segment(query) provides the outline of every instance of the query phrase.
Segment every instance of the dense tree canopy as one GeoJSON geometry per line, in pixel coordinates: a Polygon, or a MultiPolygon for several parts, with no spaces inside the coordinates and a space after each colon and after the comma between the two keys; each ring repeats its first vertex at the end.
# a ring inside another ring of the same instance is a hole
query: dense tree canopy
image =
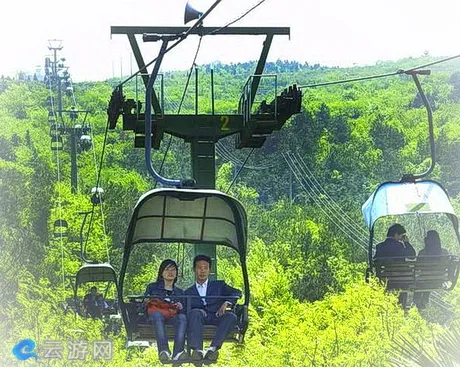
{"type": "MultiPolygon", "coordinates": [[[[244,346],[225,345],[218,364],[237,366],[380,366],[418,363],[404,360],[396,347],[409,342],[421,349],[449,332],[460,310],[458,286],[452,293],[438,293],[438,302],[419,312],[415,307],[404,313],[397,302],[397,295],[386,292],[376,280],[364,281],[367,257],[367,231],[361,218],[361,205],[380,182],[400,179],[403,173],[424,171],[430,163],[426,114],[411,78],[400,76],[357,83],[304,89],[302,113],[295,116],[269,138],[263,147],[253,153],[246,165],[259,170],[243,168],[229,192],[244,204],[249,218],[248,264],[251,287],[250,325],[244,346]]],[[[107,328],[101,321],[82,318],[65,308],[73,294],[71,278],[82,264],[80,248],[83,244],[88,259],[111,263],[116,270],[120,269],[124,239],[132,209],[140,195],[155,185],[145,170],[142,151],[133,147],[133,133],[122,131],[121,124],[105,137],[107,103],[115,81],[75,84],[75,96],[80,108],[88,109],[94,145],[91,150],[78,153],[78,192],[71,193],[69,139],[65,136],[63,151],[51,151],[50,144],[47,98],[50,92],[39,82],[2,79],[0,85],[0,289],[1,365],[66,366],[141,366],[158,364],[156,348],[129,352],[125,347],[125,332],[107,328]],[[17,361],[11,353],[12,347],[22,338],[33,338],[39,346],[49,340],[73,341],[110,339],[115,343],[112,361],[99,360],[46,359],[17,361]],[[96,186],[99,169],[101,173],[100,186],[104,188],[104,205],[94,206],[90,200],[91,189],[96,186]],[[54,237],[55,221],[64,218],[69,224],[67,237],[54,237]],[[81,228],[85,211],[89,213],[85,227],[81,228]]],[[[456,209],[460,210],[460,75],[457,62],[435,66],[431,76],[423,78],[423,85],[434,111],[437,166],[431,177],[443,183],[456,209]]],[[[431,61],[430,56],[355,68],[330,68],[287,61],[267,63],[265,73],[278,73],[278,91],[293,83],[306,84],[389,72],[431,61]]],[[[215,62],[215,111],[220,113],[237,111],[242,86],[255,67],[254,62],[226,65],[215,62]]],[[[161,258],[177,256],[176,246],[155,253],[148,247],[135,254],[128,284],[130,290],[142,290],[154,277],[161,258]]],[[[220,143],[232,156],[217,154],[217,188],[226,191],[250,150],[234,150],[233,136],[220,143]]],[[[176,177],[190,177],[189,145],[174,137],[165,160],[165,174],[176,177]]],[[[165,111],[177,112],[186,77],[184,72],[165,72],[164,77],[165,111]]],[[[236,258],[229,250],[218,250],[219,276],[241,288],[243,283],[236,258]]],[[[211,65],[202,65],[200,69],[200,113],[211,113],[209,77],[211,65]]],[[[152,156],[155,167],[161,166],[168,139],[166,135],[159,151],[152,156]]],[[[194,96],[187,93],[181,112],[194,112],[194,96]]],[[[268,81],[255,100],[267,99],[275,85],[268,81]]],[[[136,96],[133,82],[125,88],[126,96],[136,96]]],[[[419,250],[421,234],[414,234],[419,250]]],[[[183,284],[192,276],[185,270],[183,284]]]]}

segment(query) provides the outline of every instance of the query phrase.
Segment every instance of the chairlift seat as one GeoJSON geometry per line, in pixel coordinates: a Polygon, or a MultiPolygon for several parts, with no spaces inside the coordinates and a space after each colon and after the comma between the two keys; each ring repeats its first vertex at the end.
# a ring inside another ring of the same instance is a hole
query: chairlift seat
{"type": "Polygon", "coordinates": [[[454,287],[458,278],[459,270],[459,257],[451,255],[433,257],[430,261],[428,257],[406,258],[381,258],[374,261],[376,276],[381,280],[385,282],[388,290],[419,291],[429,291],[442,289],[451,291],[454,287]]]}
{"type": "MultiPolygon", "coordinates": [[[[132,341],[136,340],[154,342],[156,341],[156,334],[152,323],[148,322],[148,317],[146,313],[145,302],[148,297],[141,296],[129,296],[130,303],[127,306],[128,315],[131,322],[130,326],[128,339],[132,341]]],[[[238,343],[243,343],[245,331],[247,330],[248,324],[248,306],[243,304],[235,304],[231,311],[237,315],[237,324],[233,330],[229,332],[225,340],[228,341],[238,343]]],[[[204,325],[203,334],[203,340],[212,340],[214,337],[218,327],[214,325],[204,325]]],[[[174,326],[165,325],[168,338],[173,339],[175,334],[174,330],[174,326]]],[[[187,299],[198,297],[192,296],[181,296],[187,299]]],[[[187,305],[191,304],[186,301],[183,302],[187,305]]]]}
{"type": "MultiPolygon", "coordinates": [[[[134,335],[136,340],[148,341],[151,343],[156,343],[156,335],[153,324],[141,323],[137,326],[137,331],[134,335]]],[[[228,341],[238,343],[243,343],[244,339],[243,340],[244,335],[237,325],[232,331],[231,330],[224,341],[228,341]]],[[[203,340],[212,340],[215,335],[217,330],[217,326],[213,325],[204,325],[203,332],[203,340]]],[[[165,328],[166,333],[169,340],[173,340],[175,335],[174,326],[166,325],[165,328]]]]}
{"type": "Polygon", "coordinates": [[[58,135],[59,136],[52,136],[51,139],[51,150],[55,151],[59,151],[63,149],[63,141],[62,137],[58,135]]]}
{"type": "MultiPolygon", "coordinates": [[[[75,300],[77,297],[78,287],[82,284],[90,282],[99,282],[114,283],[116,289],[118,289],[117,277],[114,268],[110,264],[106,263],[100,264],[87,264],[82,266],[78,271],[75,278],[74,296],[75,300]]],[[[105,300],[110,307],[102,311],[102,314],[105,315],[117,314],[118,310],[116,306],[116,301],[112,299],[113,300],[105,300]]]]}

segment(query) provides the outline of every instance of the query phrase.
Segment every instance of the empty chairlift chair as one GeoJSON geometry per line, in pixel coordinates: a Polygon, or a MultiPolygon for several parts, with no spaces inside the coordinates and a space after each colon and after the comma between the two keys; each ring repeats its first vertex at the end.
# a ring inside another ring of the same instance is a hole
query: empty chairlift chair
{"type": "MultiPolygon", "coordinates": [[[[162,250],[161,246],[168,243],[184,243],[199,244],[203,246],[216,244],[231,248],[238,254],[244,283],[244,302],[235,305],[235,312],[238,318],[237,326],[227,337],[227,341],[242,343],[248,324],[249,284],[246,265],[247,235],[247,222],[246,213],[242,205],[235,199],[225,194],[215,190],[183,189],[154,189],[143,195],[137,202],[127,231],[123,259],[119,281],[119,304],[128,339],[128,346],[148,346],[157,339],[152,325],[148,323],[143,306],[145,299],[143,295],[132,296],[124,295],[125,281],[128,287],[132,280],[124,280],[132,277],[127,270],[129,259],[132,251],[141,243],[145,244],[146,249],[150,252],[155,253],[162,250]]],[[[205,325],[203,337],[208,339],[213,337],[217,326],[205,325]]],[[[173,326],[166,326],[166,332],[171,340],[174,336],[173,326]]],[[[144,250],[143,257],[148,256],[144,250]]]]}
{"type": "Polygon", "coordinates": [[[442,255],[434,257],[430,260],[426,257],[402,258],[373,258],[374,244],[374,226],[377,220],[387,216],[410,215],[426,216],[430,214],[446,215],[452,224],[455,235],[457,249],[460,244],[458,225],[458,220],[447,194],[443,187],[437,182],[430,180],[415,181],[387,182],[380,185],[363,205],[362,210],[365,222],[370,231],[369,252],[369,266],[367,276],[372,273],[385,283],[388,290],[398,290],[412,292],[419,292],[443,289],[452,290],[456,284],[459,274],[459,258],[455,255],[442,255]]]}

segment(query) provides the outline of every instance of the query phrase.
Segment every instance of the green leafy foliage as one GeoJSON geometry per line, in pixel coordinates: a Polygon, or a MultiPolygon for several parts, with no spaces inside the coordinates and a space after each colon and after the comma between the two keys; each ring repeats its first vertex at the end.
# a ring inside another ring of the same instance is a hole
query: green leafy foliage
{"type": "MultiPolygon", "coordinates": [[[[422,312],[413,308],[405,313],[397,303],[397,295],[387,293],[376,280],[364,283],[367,256],[361,241],[368,236],[360,215],[360,206],[380,182],[399,179],[403,173],[424,170],[430,165],[426,115],[410,77],[402,77],[304,90],[303,111],[270,137],[262,148],[251,155],[248,165],[266,167],[260,170],[241,169],[218,153],[216,187],[237,197],[247,209],[249,224],[248,266],[251,296],[249,328],[244,346],[224,344],[218,364],[232,366],[385,366],[393,364],[457,365],[454,347],[459,333],[446,327],[459,311],[460,289],[437,296],[449,309],[432,304],[422,312]],[[302,184],[293,175],[283,153],[293,152],[304,161],[302,184]]],[[[68,137],[64,137],[64,150],[50,151],[48,112],[45,102],[48,92],[39,82],[14,81],[1,78],[0,84],[0,289],[2,296],[0,303],[0,361],[3,365],[64,366],[142,366],[159,364],[155,347],[137,351],[125,349],[126,336],[121,326],[111,329],[105,322],[83,318],[66,308],[73,297],[71,278],[83,263],[81,247],[87,259],[111,263],[119,272],[126,232],[132,209],[140,195],[155,186],[146,172],[142,150],[133,149],[133,133],[122,131],[120,126],[107,134],[106,147],[102,150],[107,122],[105,112],[114,81],[75,84],[76,96],[81,108],[88,109],[94,145],[90,151],[77,153],[78,189],[75,194],[70,191],[70,161],[68,137]],[[33,338],[39,347],[47,340],[113,340],[114,353],[112,361],[92,360],[90,353],[85,360],[59,359],[20,362],[11,355],[11,347],[22,338],[33,338]],[[90,202],[90,191],[97,184],[104,189],[104,204],[95,206],[90,202]],[[68,221],[68,235],[54,237],[54,224],[59,218],[68,221]]],[[[423,85],[434,108],[435,135],[438,158],[433,178],[440,180],[452,196],[454,208],[460,210],[460,182],[458,163],[460,148],[458,63],[435,68],[432,75],[423,79],[423,85]]],[[[287,61],[267,62],[266,71],[280,73],[278,91],[294,81],[305,84],[387,72],[431,61],[426,57],[378,64],[372,67],[330,68],[287,61]]],[[[140,245],[132,255],[125,282],[125,293],[142,293],[155,276],[161,259],[186,256],[181,271],[181,286],[186,288],[191,280],[190,262],[193,254],[192,246],[174,244],[167,246],[140,245]]],[[[241,89],[256,63],[249,62],[229,65],[215,64],[215,113],[237,112],[241,89]]],[[[174,137],[162,171],[169,177],[190,177],[189,146],[174,137]]],[[[220,247],[217,252],[219,277],[238,288],[244,287],[241,271],[234,251],[220,247]]],[[[176,112],[186,76],[183,72],[165,72],[165,111],[176,112]]],[[[210,113],[209,64],[200,69],[200,113],[210,113]]],[[[221,142],[242,163],[249,150],[234,150],[231,137],[221,142]]],[[[160,151],[154,152],[152,160],[155,167],[161,166],[167,142],[163,140],[160,151]]],[[[194,96],[188,93],[182,112],[194,113],[194,96]]],[[[135,97],[135,83],[125,88],[127,97],[135,97]]],[[[408,221],[408,229],[415,230],[419,224],[408,221]]]]}

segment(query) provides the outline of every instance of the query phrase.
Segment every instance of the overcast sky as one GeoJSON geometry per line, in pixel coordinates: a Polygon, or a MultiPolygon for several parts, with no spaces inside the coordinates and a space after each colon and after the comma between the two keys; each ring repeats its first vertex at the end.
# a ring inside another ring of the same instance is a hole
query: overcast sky
{"type": "MultiPolygon", "coordinates": [[[[269,60],[285,59],[334,66],[373,64],[380,60],[393,60],[410,56],[421,56],[425,50],[435,56],[448,56],[460,53],[460,0],[426,0],[267,0],[262,5],[234,26],[288,26],[291,30],[291,37],[276,36],[270,51],[269,60]]],[[[43,65],[49,39],[62,39],[64,47],[60,55],[65,58],[74,81],[89,80],[101,80],[112,76],[129,75],[131,63],[130,47],[126,36],[109,34],[111,25],[167,26],[182,26],[186,0],[14,0],[2,3],[0,74],[13,75],[19,70],[33,71],[36,65],[43,65]]],[[[225,63],[255,60],[260,54],[263,38],[256,36],[210,36],[203,39],[197,63],[202,64],[218,60],[225,63]]],[[[223,0],[205,21],[205,26],[220,26],[240,15],[260,0],[223,0]]],[[[189,69],[198,40],[198,36],[191,36],[165,57],[162,70],[189,69]]],[[[149,60],[155,56],[159,45],[150,43],[141,45],[145,60],[149,60]]],[[[202,0],[208,6],[213,0],[202,0]]]]}

